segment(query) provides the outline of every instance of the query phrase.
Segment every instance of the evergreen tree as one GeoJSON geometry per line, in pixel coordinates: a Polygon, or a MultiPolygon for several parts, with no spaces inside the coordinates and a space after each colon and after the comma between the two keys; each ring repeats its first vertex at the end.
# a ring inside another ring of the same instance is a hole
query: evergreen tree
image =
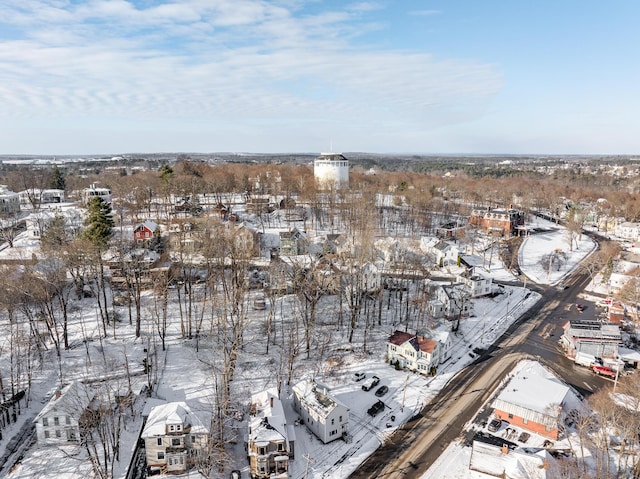
{"type": "Polygon", "coordinates": [[[107,245],[112,234],[112,230],[114,226],[114,221],[112,217],[112,212],[111,205],[105,202],[102,198],[95,196],[88,202],[88,217],[85,222],[86,228],[83,234],[84,238],[90,241],[97,246],[103,247],[107,245]]]}
{"type": "Polygon", "coordinates": [[[52,171],[51,182],[51,188],[56,189],[65,190],[65,179],[64,175],[58,167],[54,166],[52,171]]]}

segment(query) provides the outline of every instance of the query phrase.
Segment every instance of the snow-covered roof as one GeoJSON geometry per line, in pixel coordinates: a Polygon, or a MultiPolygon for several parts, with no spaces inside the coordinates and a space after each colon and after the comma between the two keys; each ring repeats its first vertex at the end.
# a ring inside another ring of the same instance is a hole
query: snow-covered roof
{"type": "Polygon", "coordinates": [[[191,427],[190,433],[208,433],[208,430],[201,421],[191,410],[185,402],[173,402],[154,407],[151,411],[144,429],[141,435],[142,438],[165,435],[166,431],[166,424],[174,425],[181,424],[185,429],[191,427]]]}
{"type": "Polygon", "coordinates": [[[49,401],[35,418],[33,422],[37,422],[51,411],[63,411],[78,419],[91,400],[89,389],[83,383],[73,382],[61,389],[56,391],[49,401]]]}
{"type": "Polygon", "coordinates": [[[286,419],[281,401],[278,396],[276,388],[272,388],[254,395],[251,400],[251,405],[252,415],[249,421],[249,439],[259,445],[262,443],[285,440],[289,449],[288,442],[296,439],[290,436],[293,432],[293,428],[288,427],[286,423],[286,419]]]}
{"type": "Polygon", "coordinates": [[[513,450],[474,440],[469,466],[471,470],[497,477],[507,477],[511,479],[544,479],[550,477],[552,473],[549,469],[549,464],[554,460],[546,450],[541,448],[521,448],[513,450]]]}
{"type": "Polygon", "coordinates": [[[348,410],[350,409],[334,397],[330,395],[328,389],[324,386],[309,379],[304,379],[293,386],[292,390],[299,399],[302,404],[309,410],[315,411],[319,416],[324,417],[328,415],[338,406],[342,406],[348,410]]]}
{"type": "Polygon", "coordinates": [[[494,401],[491,407],[543,424],[552,425],[558,414],[558,406],[562,405],[569,390],[569,387],[561,383],[556,378],[545,376],[537,367],[525,367],[516,373],[494,401]]]}

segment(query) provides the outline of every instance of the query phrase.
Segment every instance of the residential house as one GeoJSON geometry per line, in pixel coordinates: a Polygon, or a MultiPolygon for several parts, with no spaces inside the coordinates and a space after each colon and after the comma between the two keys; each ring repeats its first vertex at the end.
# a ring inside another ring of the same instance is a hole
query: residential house
{"type": "Polygon", "coordinates": [[[10,215],[15,214],[20,212],[20,198],[18,193],[13,192],[5,185],[0,185],[0,215],[10,215]]]}
{"type": "Polygon", "coordinates": [[[485,232],[494,234],[498,236],[505,236],[510,237],[517,233],[519,226],[523,226],[525,222],[525,215],[523,211],[517,210],[510,207],[509,209],[499,208],[474,209],[470,214],[469,223],[485,231],[485,232]]]}
{"type": "Polygon", "coordinates": [[[511,448],[507,444],[499,445],[478,440],[473,440],[469,464],[469,470],[481,473],[482,477],[490,476],[498,478],[521,479],[551,479],[559,477],[558,471],[555,460],[546,448],[511,448]]]}
{"type": "Polygon", "coordinates": [[[313,380],[304,379],[293,386],[293,408],[300,416],[306,427],[318,437],[325,444],[334,440],[347,437],[349,433],[349,408],[330,394],[327,387],[313,380]]]}
{"type": "Polygon", "coordinates": [[[65,200],[65,194],[64,190],[58,189],[47,189],[29,188],[29,189],[19,192],[19,196],[21,205],[26,206],[34,207],[36,208],[43,204],[48,204],[63,203],[65,200]]]}
{"type": "Polygon", "coordinates": [[[139,242],[151,240],[155,236],[160,233],[158,224],[150,220],[148,220],[135,226],[133,233],[134,240],[139,242]]]}
{"type": "Polygon", "coordinates": [[[89,389],[81,383],[74,382],[57,391],[36,417],[35,421],[37,442],[42,445],[49,445],[69,443],[79,443],[81,436],[81,423],[83,415],[93,399],[89,389]]]}
{"type": "Polygon", "coordinates": [[[615,225],[614,234],[618,237],[625,239],[634,241],[640,239],[640,223],[634,222],[622,222],[615,225]]]}
{"type": "Polygon", "coordinates": [[[492,291],[492,278],[484,275],[474,268],[467,270],[458,276],[457,281],[466,285],[469,291],[469,298],[475,298],[489,295],[492,291]]]}
{"type": "Polygon", "coordinates": [[[209,431],[198,416],[194,414],[185,402],[173,402],[153,407],[150,412],[141,436],[145,444],[146,459],[147,465],[151,470],[173,473],[180,473],[189,470],[200,460],[206,460],[209,431]]]}
{"type": "Polygon", "coordinates": [[[428,311],[431,316],[435,318],[457,319],[464,316],[468,316],[473,309],[473,304],[470,300],[470,292],[466,284],[462,283],[456,283],[451,285],[438,285],[433,292],[433,298],[428,305],[428,311]]]}
{"type": "Polygon", "coordinates": [[[280,255],[287,256],[292,256],[305,254],[307,240],[306,235],[295,227],[288,231],[279,232],[280,244],[280,255]]]}
{"type": "Polygon", "coordinates": [[[441,267],[453,264],[457,264],[460,251],[456,245],[444,240],[435,240],[432,238],[421,238],[421,249],[426,253],[433,257],[434,263],[439,267],[441,267]]]}
{"type": "Polygon", "coordinates": [[[112,193],[110,188],[106,188],[98,187],[96,183],[92,183],[89,187],[84,189],[82,193],[82,197],[84,204],[87,204],[91,199],[95,197],[99,197],[106,203],[112,203],[112,193]]]}
{"type": "Polygon", "coordinates": [[[443,224],[436,228],[436,235],[441,238],[454,239],[461,239],[466,235],[467,231],[467,224],[463,225],[458,221],[454,221],[443,224]]]}
{"type": "Polygon", "coordinates": [[[544,376],[534,369],[525,367],[521,369],[513,376],[491,404],[496,418],[508,422],[513,425],[554,440],[558,440],[559,432],[559,426],[565,400],[569,391],[569,387],[563,384],[556,378],[552,376],[544,376]]]}
{"type": "Polygon", "coordinates": [[[573,358],[579,352],[603,358],[616,358],[621,340],[621,333],[618,325],[610,323],[602,323],[599,321],[575,320],[570,320],[564,326],[564,333],[561,338],[561,344],[567,353],[568,357],[573,358]]]}
{"type": "Polygon", "coordinates": [[[440,358],[439,348],[439,344],[436,340],[396,330],[389,338],[387,344],[387,360],[392,364],[396,364],[401,368],[419,372],[423,374],[430,374],[433,368],[438,366],[440,358]]]}
{"type": "Polygon", "coordinates": [[[293,426],[287,423],[282,404],[276,389],[272,388],[251,397],[250,415],[248,426],[247,453],[250,465],[250,476],[254,479],[284,479],[288,478],[289,461],[294,459],[295,432],[293,426]]]}

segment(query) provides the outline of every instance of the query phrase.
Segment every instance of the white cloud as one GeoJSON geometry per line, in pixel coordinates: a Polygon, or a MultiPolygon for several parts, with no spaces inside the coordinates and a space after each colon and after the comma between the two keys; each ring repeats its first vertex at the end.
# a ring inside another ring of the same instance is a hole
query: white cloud
{"type": "Polygon", "coordinates": [[[98,0],[77,4],[59,0],[9,1],[0,6],[1,17],[15,29],[14,38],[0,37],[0,107],[5,118],[80,118],[102,124],[109,119],[180,121],[192,118],[215,123],[222,118],[237,122],[272,121],[281,127],[311,121],[317,126],[339,123],[357,129],[395,124],[414,124],[427,129],[466,120],[480,114],[501,85],[501,74],[494,66],[470,60],[435,60],[426,53],[402,50],[373,51],[350,41],[368,29],[379,28],[379,22],[367,18],[367,12],[381,7],[375,2],[362,2],[340,9],[307,12],[298,3],[255,0],[189,0],[142,7],[124,0],[98,0]]]}

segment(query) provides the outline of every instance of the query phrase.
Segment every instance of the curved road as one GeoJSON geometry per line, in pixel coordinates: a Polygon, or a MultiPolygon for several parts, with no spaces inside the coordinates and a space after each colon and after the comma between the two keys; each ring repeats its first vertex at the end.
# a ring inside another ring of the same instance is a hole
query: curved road
{"type": "Polygon", "coordinates": [[[569,308],[590,280],[586,273],[575,273],[564,282],[570,287],[561,292],[551,288],[544,291],[540,300],[514,324],[509,329],[492,348],[474,363],[461,371],[445,386],[436,399],[402,427],[352,474],[350,478],[415,478],[424,473],[448,445],[462,434],[466,425],[484,405],[506,374],[511,371],[517,362],[526,357],[533,357],[554,370],[556,374],[582,394],[588,394],[606,384],[607,380],[594,375],[586,369],[577,367],[563,355],[556,342],[562,333],[562,324],[574,313],[569,308]]]}

